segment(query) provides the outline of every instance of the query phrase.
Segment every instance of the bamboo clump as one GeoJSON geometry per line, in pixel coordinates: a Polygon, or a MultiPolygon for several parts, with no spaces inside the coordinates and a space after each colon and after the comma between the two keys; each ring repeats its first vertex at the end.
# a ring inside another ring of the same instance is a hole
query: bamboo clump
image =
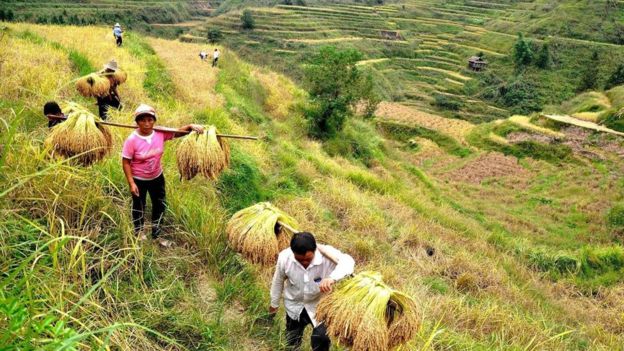
{"type": "Polygon", "coordinates": [[[83,165],[89,165],[104,158],[108,153],[112,146],[112,137],[110,132],[105,126],[95,123],[100,121],[100,119],[82,106],[74,103],[67,103],[62,110],[66,112],[67,120],[53,127],[45,142],[47,146],[52,148],[56,154],[67,158],[76,157],[76,162],[83,165]]]}
{"type": "Polygon", "coordinates": [[[100,76],[96,73],[92,73],[80,78],[76,82],[76,88],[81,95],[85,97],[100,97],[108,95],[110,90],[110,81],[105,77],[100,76]]]}
{"type": "Polygon", "coordinates": [[[177,162],[179,173],[183,179],[189,180],[200,174],[209,179],[216,179],[220,173],[228,167],[230,162],[230,151],[229,146],[225,139],[217,136],[217,129],[213,126],[208,126],[203,134],[192,132],[179,144],[177,151],[177,162]]]}
{"type": "Polygon", "coordinates": [[[328,334],[337,338],[341,344],[349,347],[353,351],[381,351],[390,350],[408,341],[415,335],[419,322],[416,313],[416,304],[411,297],[391,288],[383,282],[380,273],[372,272],[361,272],[338,286],[333,292],[324,296],[317,307],[316,317],[317,321],[326,323],[328,334]]]}
{"type": "Polygon", "coordinates": [[[290,227],[297,227],[296,221],[278,208],[267,202],[263,202],[246,208],[235,213],[228,223],[226,228],[226,232],[231,246],[246,257],[253,262],[268,265],[274,264],[280,251],[289,247],[292,234],[286,226],[279,224],[283,223],[290,227]]]}

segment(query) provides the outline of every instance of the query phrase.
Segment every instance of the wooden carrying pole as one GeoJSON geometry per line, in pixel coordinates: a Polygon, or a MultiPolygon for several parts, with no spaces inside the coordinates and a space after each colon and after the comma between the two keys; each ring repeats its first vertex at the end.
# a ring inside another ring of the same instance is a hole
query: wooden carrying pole
{"type": "MultiPolygon", "coordinates": [[[[325,245],[318,244],[317,247],[320,253],[331,261],[336,265],[338,265],[338,263],[339,259],[325,249],[325,245]]],[[[298,233],[301,232],[283,222],[279,221],[278,222],[279,225],[282,226],[293,233],[298,233]]]]}
{"type": "MultiPolygon", "coordinates": [[[[217,137],[237,139],[254,140],[258,140],[259,138],[255,136],[236,135],[228,134],[217,134],[217,137]]],[[[109,126],[125,128],[135,129],[139,127],[135,125],[129,125],[112,122],[102,121],[96,121],[97,124],[101,124],[109,126]]],[[[190,131],[181,131],[177,129],[168,127],[161,127],[157,126],[152,129],[157,131],[168,132],[180,133],[189,135],[190,131]]],[[[62,120],[66,120],[68,118],[59,116],[49,115],[45,116],[50,119],[62,120]]]]}

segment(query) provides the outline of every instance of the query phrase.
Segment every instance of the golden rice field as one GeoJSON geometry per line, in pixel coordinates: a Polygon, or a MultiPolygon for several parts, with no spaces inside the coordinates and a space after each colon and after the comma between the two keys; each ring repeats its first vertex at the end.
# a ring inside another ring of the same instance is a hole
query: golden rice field
{"type": "MultiPolygon", "coordinates": [[[[268,200],[324,242],[354,256],[358,271],[379,271],[384,282],[414,298],[418,318],[413,335],[402,350],[464,350],[468,349],[533,350],[614,350],[624,343],[624,283],[617,279],[588,288],[585,284],[601,272],[556,272],[551,263],[582,258],[585,252],[600,254],[621,250],[616,234],[609,231],[603,215],[620,199],[622,162],[593,163],[581,158],[574,162],[553,164],[546,161],[492,153],[482,144],[473,144],[472,135],[482,132],[504,145],[509,142],[488,124],[477,126],[462,120],[445,118],[391,102],[379,105],[379,118],[425,127],[439,134],[409,136],[415,142],[385,139],[372,122],[355,120],[371,130],[369,137],[379,139],[381,152],[368,166],[347,155],[330,156],[322,143],[307,137],[305,121],[298,107],[305,102],[306,93],[285,76],[247,62],[224,45],[218,69],[198,59],[201,44],[129,36],[121,49],[116,48],[107,28],[10,24],[1,68],[15,73],[0,80],[0,116],[2,122],[3,139],[0,182],[0,262],[5,271],[16,272],[14,283],[37,299],[28,300],[2,281],[0,295],[28,305],[36,316],[51,316],[76,333],[76,348],[168,350],[201,349],[228,350],[278,350],[284,345],[283,310],[273,322],[265,320],[272,266],[259,266],[241,256],[227,242],[226,223],[237,210],[268,200]],[[127,186],[119,165],[120,144],[130,131],[114,129],[112,153],[91,167],[73,167],[49,159],[42,143],[48,132],[40,108],[49,99],[80,99],[69,82],[79,77],[66,50],[77,50],[96,68],[114,56],[128,74],[128,81],[119,88],[125,108],[111,116],[113,121],[131,123],[133,108],[141,102],[152,104],[159,112],[158,124],[176,126],[193,122],[216,125],[220,132],[261,136],[260,142],[232,141],[230,166],[215,181],[179,179],[174,155],[182,141],[171,142],[163,159],[168,190],[167,235],[177,243],[173,250],[162,250],[135,239],[131,227],[127,186]],[[452,147],[466,148],[465,154],[449,153],[452,147]],[[23,31],[34,33],[45,41],[34,40],[23,31]]],[[[515,117],[512,122],[541,133],[558,133],[544,126],[530,125],[528,119],[515,117]]],[[[45,334],[32,339],[36,348],[53,339],[45,334]]],[[[470,79],[459,72],[444,73],[457,82],[470,79]]],[[[69,344],[72,336],[57,336],[69,344]]]]}

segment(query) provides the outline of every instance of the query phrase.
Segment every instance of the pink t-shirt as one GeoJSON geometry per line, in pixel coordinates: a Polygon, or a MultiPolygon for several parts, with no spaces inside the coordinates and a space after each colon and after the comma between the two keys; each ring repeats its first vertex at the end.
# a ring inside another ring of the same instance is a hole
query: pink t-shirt
{"type": "Polygon", "coordinates": [[[149,136],[141,136],[136,130],[125,140],[122,151],[122,157],[130,160],[131,168],[133,177],[142,180],[151,180],[160,176],[163,171],[161,163],[161,158],[164,151],[164,142],[173,139],[174,133],[155,131],[149,136]]]}

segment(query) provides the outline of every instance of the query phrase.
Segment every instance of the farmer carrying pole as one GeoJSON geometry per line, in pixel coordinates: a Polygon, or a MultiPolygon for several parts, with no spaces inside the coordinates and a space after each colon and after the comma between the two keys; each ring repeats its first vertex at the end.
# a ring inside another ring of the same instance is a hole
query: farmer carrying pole
{"type": "Polygon", "coordinates": [[[315,318],[316,309],[321,297],[321,293],[330,293],[335,283],[353,273],[355,263],[352,257],[330,246],[323,246],[323,250],[326,254],[321,253],[313,235],[307,232],[301,232],[293,235],[289,247],[279,254],[271,288],[271,304],[268,312],[273,315],[277,312],[283,291],[286,313],[286,338],[288,349],[294,351],[300,348],[305,327],[309,324],[313,326],[311,345],[313,351],[328,351],[331,343],[324,323],[318,323],[315,318]]]}
{"type": "MultiPolygon", "coordinates": [[[[154,123],[156,119],[156,111],[148,105],[142,104],[136,109],[134,116],[138,127],[124,142],[122,153],[122,163],[124,172],[129,185],[132,196],[132,216],[135,234],[139,234],[143,226],[147,194],[149,193],[152,203],[152,238],[158,241],[161,246],[166,247],[171,246],[171,242],[160,237],[161,231],[160,226],[163,218],[165,207],[165,182],[161,160],[164,150],[164,142],[184,135],[191,131],[203,134],[203,127],[195,124],[183,126],[176,131],[166,132],[154,130],[154,123]]],[[[146,240],[146,235],[139,236],[139,240],[146,240]]]]}
{"type": "Polygon", "coordinates": [[[119,82],[114,76],[115,72],[119,69],[116,61],[114,59],[104,65],[101,75],[105,76],[110,82],[110,87],[107,94],[101,96],[97,96],[97,103],[99,111],[99,115],[102,120],[106,120],[108,117],[108,112],[111,107],[117,109],[121,109],[121,103],[119,95],[117,89],[119,82]]]}
{"type": "Polygon", "coordinates": [[[116,23],[113,28],[113,34],[115,38],[116,42],[117,47],[121,47],[123,39],[122,40],[122,35],[123,31],[119,23],[116,23]]]}

